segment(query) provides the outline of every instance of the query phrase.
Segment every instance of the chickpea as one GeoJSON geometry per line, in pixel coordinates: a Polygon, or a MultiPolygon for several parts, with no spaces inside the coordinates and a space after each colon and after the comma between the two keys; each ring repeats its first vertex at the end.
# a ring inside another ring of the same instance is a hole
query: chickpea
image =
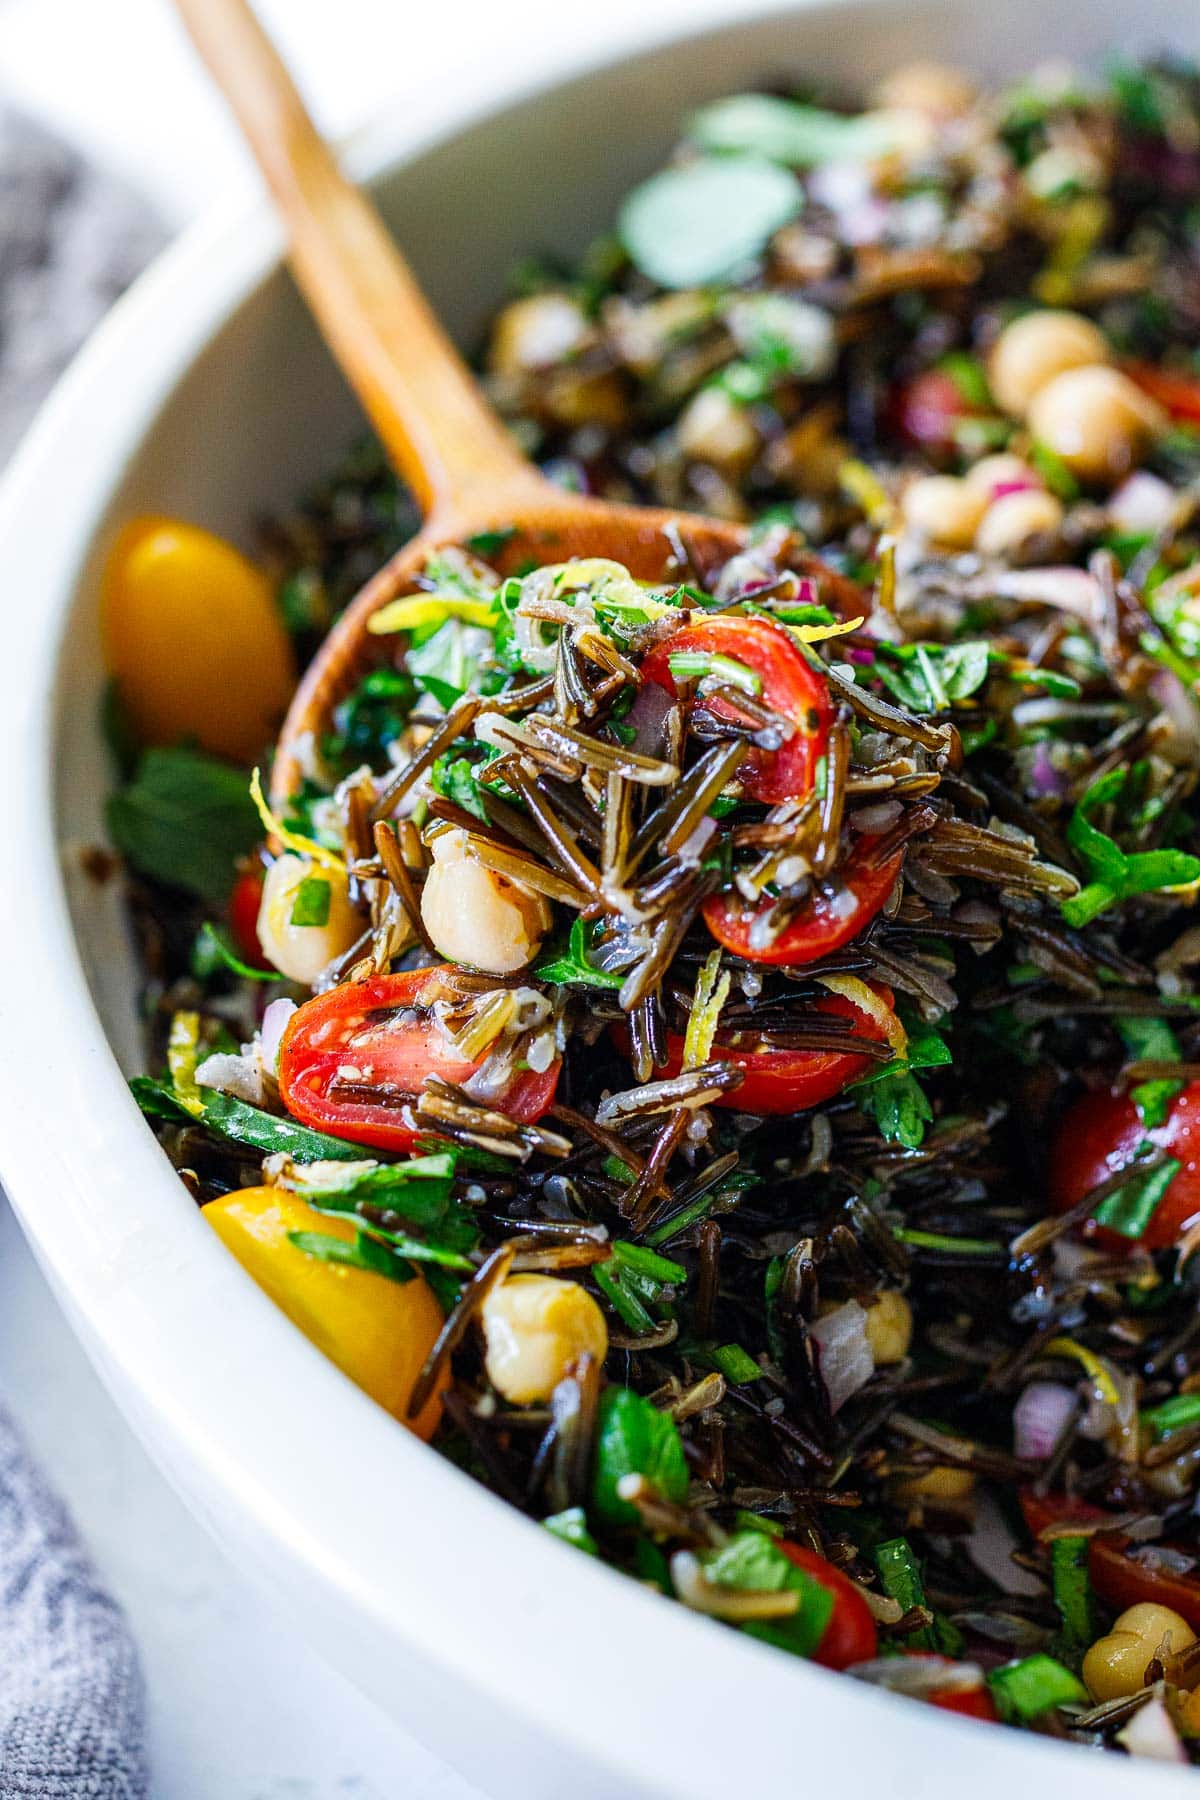
{"type": "Polygon", "coordinates": [[[581,308],[566,293],[546,292],[515,301],[501,312],[494,328],[488,354],[489,369],[500,376],[515,377],[552,367],[582,348],[591,336],[591,327],[581,308]]]}
{"type": "Polygon", "coordinates": [[[1048,309],[1027,314],[1010,323],[998,336],[989,359],[989,379],[993,394],[1003,410],[1016,417],[1025,417],[1036,395],[1064,371],[1106,364],[1110,354],[1103,333],[1088,319],[1072,312],[1048,309]]]}
{"type": "Polygon", "coordinates": [[[318,1348],[375,1401],[424,1439],[431,1437],[440,1416],[440,1390],[449,1379],[449,1372],[415,1421],[408,1418],[408,1403],[416,1378],[443,1324],[441,1308],[420,1273],[401,1285],[373,1272],[310,1257],[291,1240],[290,1232],[309,1231],[354,1242],[357,1229],[351,1222],[317,1213],[296,1195],[276,1186],[236,1190],[205,1206],[201,1215],[264,1292],[318,1348]]]}
{"type": "Polygon", "coordinates": [[[1130,1607],[1118,1617],[1109,1633],[1095,1642],[1083,1657],[1082,1676],[1093,1698],[1098,1703],[1133,1694],[1146,1685],[1146,1671],[1156,1656],[1177,1655],[1196,1641],[1195,1633],[1180,1613],[1156,1603],[1143,1602],[1130,1607]]]}
{"type": "Polygon", "coordinates": [[[1190,1737],[1200,1736],[1200,1687],[1189,1691],[1177,1690],[1173,1710],[1176,1724],[1184,1735],[1190,1737]]]}
{"type": "Polygon", "coordinates": [[[535,1274],[512,1276],[490,1292],[480,1309],[486,1344],[485,1363],[488,1377],[499,1393],[514,1404],[524,1405],[547,1401],[574,1361],[585,1352],[602,1364],[609,1346],[605,1318],[596,1300],[576,1282],[535,1274]]]}
{"type": "Polygon", "coordinates": [[[894,1484],[893,1493],[895,1499],[902,1502],[924,1500],[955,1502],[969,1497],[975,1488],[977,1477],[973,1470],[952,1465],[936,1465],[920,1475],[905,1478],[894,1484]]]}
{"type": "Polygon", "coordinates": [[[438,952],[448,960],[493,974],[510,974],[528,965],[552,923],[552,909],[543,897],[504,876],[486,869],[470,855],[468,835],[458,828],[438,834],[432,841],[433,863],[421,896],[422,920],[438,952]]]}
{"type": "Polygon", "coordinates": [[[680,447],[687,459],[709,463],[731,476],[744,472],[758,453],[760,441],[758,432],[745,407],[717,385],[701,389],[694,395],[677,422],[676,429],[680,447]]]}
{"type": "Polygon", "coordinates": [[[971,546],[987,506],[987,495],[958,478],[945,475],[918,477],[905,491],[902,498],[902,511],[906,525],[924,538],[952,549],[966,549],[971,546]]]}
{"type": "Polygon", "coordinates": [[[248,762],[275,736],[296,683],[292,648],[268,578],[230,543],[207,531],[178,520],[150,516],[133,522],[120,533],[105,570],[100,601],[105,661],[136,734],[149,744],[168,745],[190,738],[216,754],[248,762]]]}
{"type": "Polygon", "coordinates": [[[616,431],[627,421],[629,411],[620,376],[612,370],[585,371],[569,365],[551,372],[542,399],[546,411],[557,423],[571,429],[592,425],[616,431]]]}
{"type": "Polygon", "coordinates": [[[1054,537],[1061,528],[1064,516],[1062,504],[1046,490],[1031,489],[1004,494],[990,504],[976,533],[975,546],[982,555],[992,557],[1016,557],[1030,541],[1054,537]]]}
{"type": "Polygon", "coordinates": [[[1021,458],[1011,453],[999,453],[982,458],[965,473],[963,479],[968,487],[984,493],[990,502],[996,498],[998,489],[1013,490],[1020,488],[1041,489],[1043,485],[1039,477],[1030,465],[1021,458]]]}
{"type": "Polygon", "coordinates": [[[256,928],[263,955],[288,979],[311,986],[327,966],[350,949],[363,930],[365,921],[350,901],[346,876],[342,871],[314,864],[309,858],[289,851],[276,858],[265,875],[256,928]],[[291,921],[300,885],[308,878],[325,882],[330,890],[327,921],[320,925],[298,925],[291,921]]]}
{"type": "Polygon", "coordinates": [[[873,95],[874,105],[886,109],[910,109],[941,119],[955,117],[968,111],[976,98],[976,89],[964,72],[952,66],[929,61],[915,61],[894,70],[878,84],[873,95]]]}
{"type": "Polygon", "coordinates": [[[1034,396],[1027,421],[1034,437],[1060,457],[1073,473],[1088,481],[1116,483],[1134,467],[1151,441],[1166,427],[1166,413],[1122,372],[1106,367],[1075,368],[1058,375],[1034,396]]]}
{"type": "Polygon", "coordinates": [[[866,1331],[868,1343],[877,1367],[900,1362],[908,1355],[913,1329],[913,1317],[910,1305],[903,1293],[896,1289],[883,1289],[866,1309],[866,1331]]]}

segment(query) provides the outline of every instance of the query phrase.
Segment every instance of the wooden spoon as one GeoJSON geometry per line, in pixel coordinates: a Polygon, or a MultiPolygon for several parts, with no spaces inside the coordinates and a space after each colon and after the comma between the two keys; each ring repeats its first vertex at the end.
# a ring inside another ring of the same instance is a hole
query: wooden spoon
{"type": "MultiPolygon", "coordinates": [[[[549,482],[521,455],[443,329],[369,199],[345,178],[246,0],[177,0],[178,9],[247,138],[291,236],[291,267],[328,344],[425,516],[422,530],[366,584],[330,632],[296,691],[282,731],[272,777],[272,799],[279,805],[302,781],[296,745],[326,730],[333,710],[378,659],[380,639],[369,636],[366,622],[380,606],[411,589],[431,550],[490,532],[511,533],[490,561],[503,571],[582,556],[620,561],[640,580],[707,579],[746,543],[742,527],[692,514],[610,503],[563,492],[549,482]]],[[[792,559],[838,581],[815,557],[792,559]]]]}

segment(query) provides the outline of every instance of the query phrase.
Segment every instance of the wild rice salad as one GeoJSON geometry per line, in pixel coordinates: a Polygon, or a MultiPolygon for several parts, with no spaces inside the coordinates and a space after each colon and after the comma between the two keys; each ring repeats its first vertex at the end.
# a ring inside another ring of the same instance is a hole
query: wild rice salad
{"type": "Polygon", "coordinates": [[[604,561],[499,573],[504,534],[431,556],[418,589],[375,615],[378,663],[340,710],[285,818],[270,813],[257,772],[302,662],[351,593],[413,529],[411,505],[369,450],[266,543],[262,568],[192,525],[141,520],[117,544],[105,594],[113,741],[124,771],[109,812],[144,953],[154,1068],[133,1090],[203,1215],[276,1302],[379,1402],[560,1539],[748,1635],[948,1710],[1139,1756],[1200,1761],[1200,925],[1200,529],[1200,73],[1171,62],[1088,78],[1057,67],[984,97],[954,69],[906,67],[857,114],[778,92],[733,96],[695,114],[676,158],[626,199],[613,233],[570,271],[531,263],[485,350],[488,387],[528,450],[564,485],[747,521],[752,542],[706,586],[687,565],[653,588],[604,561]]]}

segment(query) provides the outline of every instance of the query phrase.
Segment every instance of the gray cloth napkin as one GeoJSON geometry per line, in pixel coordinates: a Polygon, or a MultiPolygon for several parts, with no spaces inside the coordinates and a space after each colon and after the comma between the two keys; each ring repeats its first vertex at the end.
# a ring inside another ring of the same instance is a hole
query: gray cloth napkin
{"type": "Polygon", "coordinates": [[[102,315],[161,244],[162,233],[143,206],[128,193],[0,104],[0,467],[7,460],[51,384],[102,315]]]}
{"type": "Polygon", "coordinates": [[[147,1789],[143,1728],[143,1692],[136,1652],[120,1609],[105,1590],[62,1505],[38,1473],[8,1415],[0,1407],[0,1800],[141,1800],[147,1789]]]}
{"type": "MultiPolygon", "coordinates": [[[[147,1792],[142,1684],[137,1655],[120,1609],[106,1591],[63,1506],[37,1472],[8,1414],[0,1405],[0,1800],[140,1800],[147,1792]]],[[[137,202],[56,143],[0,107],[0,467],[6,460],[50,385],[101,315],[155,249],[162,236],[137,202]]]]}

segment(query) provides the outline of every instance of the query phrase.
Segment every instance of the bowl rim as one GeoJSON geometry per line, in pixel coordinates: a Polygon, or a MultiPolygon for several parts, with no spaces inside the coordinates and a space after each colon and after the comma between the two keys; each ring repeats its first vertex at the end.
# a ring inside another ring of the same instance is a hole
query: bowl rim
{"type": "MultiPolygon", "coordinates": [[[[734,1773],[745,1786],[837,1754],[833,1770],[855,1793],[887,1765],[891,1792],[928,1791],[932,1768],[959,1769],[969,1756],[979,1800],[1003,1800],[1017,1780],[1077,1776],[1099,1800],[1127,1795],[1132,1771],[1117,1758],[1082,1759],[1062,1747],[1004,1731],[983,1761],[972,1724],[906,1704],[719,1628],[556,1541],[388,1419],[279,1314],[203,1225],[133,1104],[90,996],[68,910],[53,791],[62,652],[85,560],[126,468],[172,392],[218,331],[277,269],[282,235],[265,199],[240,195],[184,233],[118,302],[58,384],[0,483],[0,559],[13,594],[36,596],[35,605],[8,604],[0,621],[0,816],[7,821],[11,906],[0,991],[0,1160],[12,1205],[74,1324],[148,1437],[166,1440],[291,1560],[387,1638],[417,1646],[435,1675],[462,1682],[605,1772],[613,1792],[694,1795],[722,1790],[734,1773]],[[690,1734],[661,1728],[694,1712],[696,1658],[712,1691],[753,1693],[756,1730],[745,1743],[729,1708],[690,1734]],[[408,1529],[399,1545],[381,1509],[359,1510],[364,1489],[403,1494],[408,1529]],[[489,1544],[491,1559],[431,1556],[430,1544],[489,1544]],[[546,1645],[570,1645],[570,1655],[546,1655],[546,1645]]],[[[534,77],[503,70],[487,106],[450,96],[436,126],[408,127],[396,113],[354,136],[346,158],[356,175],[375,180],[516,104],[668,43],[702,37],[723,10],[716,0],[700,0],[701,31],[645,17],[613,56],[558,55],[534,77]]],[[[776,0],[738,17],[728,30],[815,8],[819,0],[776,0]]],[[[1180,1771],[1140,1770],[1164,1796],[1180,1771]]]]}

